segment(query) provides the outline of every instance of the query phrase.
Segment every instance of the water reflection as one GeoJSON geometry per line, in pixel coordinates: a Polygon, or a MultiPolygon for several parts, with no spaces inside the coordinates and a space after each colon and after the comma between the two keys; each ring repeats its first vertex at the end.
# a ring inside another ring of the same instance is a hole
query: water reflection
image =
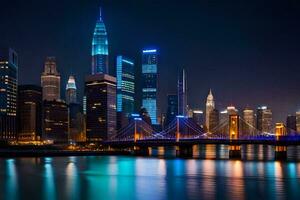
{"type": "Polygon", "coordinates": [[[56,195],[55,184],[53,168],[52,163],[52,159],[54,158],[46,157],[44,160],[44,187],[43,198],[47,200],[51,200],[56,199],[56,195]]]}
{"type": "Polygon", "coordinates": [[[18,195],[18,181],[17,179],[18,177],[15,164],[15,159],[7,159],[6,162],[6,173],[7,177],[5,187],[6,185],[5,194],[7,195],[7,199],[17,199],[18,195]]]}
{"type": "Polygon", "coordinates": [[[80,198],[79,194],[80,190],[80,182],[79,180],[77,167],[76,162],[76,157],[69,157],[68,162],[66,168],[66,195],[68,198],[69,199],[78,199],[80,198]]]}
{"type": "Polygon", "coordinates": [[[30,158],[14,159],[0,159],[0,189],[4,199],[17,199],[25,196],[34,199],[201,199],[253,199],[257,198],[262,199],[297,199],[300,195],[300,163],[292,162],[257,161],[185,159],[161,159],[150,157],[142,157],[110,156],[96,157],[75,157],[34,159],[30,158]],[[27,191],[33,191],[38,194],[31,194],[27,191]],[[28,188],[38,188],[42,189],[29,190],[28,188]]]}
{"type": "Polygon", "coordinates": [[[202,173],[204,178],[203,182],[204,183],[200,186],[203,187],[203,191],[205,191],[204,195],[203,193],[205,199],[215,199],[216,182],[214,178],[216,174],[216,168],[215,164],[217,164],[212,160],[206,160],[203,163],[202,168],[203,166],[203,171],[202,173]]]}

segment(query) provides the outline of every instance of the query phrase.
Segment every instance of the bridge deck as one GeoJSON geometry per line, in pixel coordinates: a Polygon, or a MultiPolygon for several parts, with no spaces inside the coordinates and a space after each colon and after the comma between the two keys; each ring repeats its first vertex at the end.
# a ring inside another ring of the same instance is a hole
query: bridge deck
{"type": "Polygon", "coordinates": [[[300,145],[300,140],[264,140],[266,139],[261,140],[255,139],[256,140],[243,139],[245,140],[238,139],[240,140],[220,139],[181,139],[181,140],[177,142],[176,140],[172,139],[148,139],[146,140],[139,140],[135,142],[133,140],[113,141],[109,141],[103,142],[103,145],[112,146],[118,146],[122,147],[133,146],[154,147],[161,146],[185,146],[201,144],[219,144],[232,145],[253,144],[274,145],[280,146],[299,145],[300,145]]]}

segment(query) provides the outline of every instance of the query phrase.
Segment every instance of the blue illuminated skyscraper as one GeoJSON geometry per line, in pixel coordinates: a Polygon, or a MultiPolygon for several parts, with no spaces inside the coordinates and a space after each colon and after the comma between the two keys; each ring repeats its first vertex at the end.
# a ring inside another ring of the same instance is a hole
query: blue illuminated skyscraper
{"type": "Polygon", "coordinates": [[[92,74],[97,74],[102,73],[107,74],[109,73],[108,66],[108,42],[106,28],[101,15],[101,7],[100,9],[100,14],[95,26],[92,43],[92,74]]]}
{"type": "Polygon", "coordinates": [[[158,83],[157,62],[157,50],[155,49],[145,49],[144,51],[143,49],[142,60],[142,107],[146,108],[150,116],[151,120],[154,125],[158,124],[157,118],[158,114],[157,95],[158,91],[157,90],[158,83]]]}
{"type": "Polygon", "coordinates": [[[117,126],[118,129],[126,125],[126,122],[128,122],[128,116],[130,116],[134,111],[134,105],[135,83],[135,76],[134,65],[133,61],[123,56],[119,55],[116,60],[116,66],[117,88],[117,118],[118,116],[117,123],[118,121],[117,126]]]}

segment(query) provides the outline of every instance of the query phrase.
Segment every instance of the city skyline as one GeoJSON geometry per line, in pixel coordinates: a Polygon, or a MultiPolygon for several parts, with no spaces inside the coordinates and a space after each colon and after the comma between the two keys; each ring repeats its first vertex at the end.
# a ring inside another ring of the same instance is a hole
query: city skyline
{"type": "MultiPolygon", "coordinates": [[[[268,9],[266,4],[256,2],[250,5],[245,6],[238,4],[228,8],[228,11],[219,10],[224,19],[212,16],[222,6],[193,3],[181,7],[181,3],[174,3],[171,7],[172,12],[164,19],[157,21],[162,12],[161,6],[167,3],[155,3],[148,2],[136,4],[143,10],[149,6],[157,9],[156,14],[152,13],[140,19],[133,19],[135,15],[142,11],[137,11],[134,5],[122,3],[111,4],[107,1],[100,2],[103,9],[103,16],[107,30],[109,40],[113,43],[109,46],[110,52],[110,74],[115,74],[114,63],[117,51],[134,58],[137,68],[141,68],[140,54],[143,48],[154,45],[160,51],[160,61],[159,65],[160,79],[164,80],[168,76],[168,81],[161,82],[160,86],[162,91],[158,99],[164,113],[167,107],[166,103],[167,93],[171,94],[176,92],[177,74],[168,75],[170,69],[185,68],[188,74],[189,86],[188,103],[191,107],[204,110],[205,99],[209,88],[213,89],[216,100],[216,107],[221,110],[232,104],[240,110],[247,106],[255,109],[261,105],[266,105],[272,109],[275,121],[285,121],[287,114],[294,114],[299,108],[299,100],[296,73],[292,73],[298,65],[297,55],[298,49],[293,44],[299,43],[295,35],[299,30],[290,26],[287,32],[268,34],[272,30],[278,30],[278,26],[273,24],[271,19],[277,19],[280,25],[284,27],[290,23],[294,23],[299,16],[288,5],[281,7],[275,3],[268,9]],[[122,21],[131,22],[130,29],[125,31],[132,32],[138,22],[145,22],[138,34],[144,33],[137,40],[134,35],[120,34],[119,29],[124,28],[122,21]],[[171,50],[174,37],[179,40],[174,44],[182,45],[183,40],[177,38],[178,34],[190,33],[191,31],[196,33],[190,35],[191,39],[187,38],[182,48],[171,50]],[[159,37],[158,31],[163,33],[169,30],[162,27],[162,23],[177,29],[177,34],[167,33],[171,38],[166,38],[166,33],[159,37]],[[172,26],[176,20],[187,24],[186,30],[178,31],[176,26],[172,26]],[[206,25],[210,22],[214,30],[219,27],[218,31],[229,34],[228,38],[222,37],[206,25]],[[269,9],[281,10],[285,13],[292,13],[281,19],[278,13],[272,13],[269,9]],[[244,22],[248,22],[249,27],[259,29],[246,35],[246,33],[244,22]],[[187,20],[193,15],[202,16],[199,23],[187,20]],[[264,8],[266,13],[259,12],[251,19],[250,14],[258,8],[264,8]],[[229,14],[231,10],[235,11],[234,16],[243,16],[244,18],[234,21],[229,14]],[[269,27],[262,28],[263,23],[255,19],[264,18],[269,27]],[[147,26],[155,21],[159,24],[149,30],[147,26]],[[259,40],[252,46],[247,43],[255,39],[259,40]],[[248,84],[249,79],[244,76],[249,76],[254,81],[248,84]],[[284,81],[280,81],[281,74],[285,75],[284,81]],[[241,13],[248,6],[249,12],[241,13]],[[200,59],[196,56],[195,52],[200,52],[200,59]],[[245,41],[238,37],[239,33],[243,36],[245,41]],[[278,41],[273,45],[269,45],[273,40],[278,41]],[[278,55],[280,47],[282,47],[282,54],[278,55]],[[112,11],[121,10],[119,15],[112,11]],[[180,11],[181,15],[177,16],[175,11],[180,11]],[[200,30],[201,26],[207,27],[205,30],[200,30]],[[215,33],[215,38],[207,34],[215,33]],[[121,19],[120,15],[126,16],[126,19],[121,19]],[[200,50],[195,50],[195,46],[199,46],[200,50]],[[191,14],[187,14],[187,10],[191,10],[191,14]],[[252,20],[259,24],[251,24],[252,20]],[[284,34],[288,34],[290,38],[286,38],[284,34]],[[195,35],[199,35],[199,39],[195,39],[195,35]],[[117,41],[122,45],[116,46],[117,41]],[[204,59],[202,54],[209,57],[204,59]],[[278,40],[282,36],[284,40],[278,40]],[[175,61],[170,57],[176,57],[175,61]],[[248,58],[244,60],[238,57],[248,58]],[[190,43],[193,39],[195,44],[190,43]],[[228,44],[229,40],[234,43],[228,44]],[[240,54],[236,49],[241,50],[240,54]],[[241,7],[241,11],[236,10],[241,7]],[[197,27],[192,26],[197,23],[197,27]],[[130,47],[129,42],[133,42],[130,47]],[[292,18],[293,14],[297,17],[292,18]],[[178,57],[179,52],[182,56],[178,57]]],[[[79,99],[82,99],[84,78],[81,74],[90,74],[90,44],[95,23],[99,15],[99,2],[85,3],[75,3],[68,7],[70,1],[63,1],[61,5],[54,5],[53,11],[56,7],[60,8],[54,16],[52,10],[46,9],[40,12],[34,11],[26,18],[18,17],[22,24],[32,26],[40,23],[42,28],[29,31],[27,27],[22,31],[19,26],[5,30],[2,36],[4,41],[9,42],[11,47],[18,52],[20,59],[19,66],[20,80],[19,84],[39,84],[39,74],[43,67],[43,63],[46,56],[57,56],[57,66],[62,78],[61,87],[65,85],[69,75],[74,70],[79,90],[79,99]],[[35,34],[49,31],[48,37],[43,34],[43,39],[47,42],[42,46],[37,44],[41,38],[35,34]],[[75,44],[75,50],[69,50],[74,46],[74,38],[82,38],[77,40],[84,50],[79,50],[75,44]],[[65,20],[58,21],[57,15],[61,14],[62,10],[67,11],[65,20]],[[16,34],[10,34],[14,30],[22,35],[23,41],[19,42],[16,34]],[[46,18],[47,26],[43,25],[38,19],[31,20],[39,17],[46,18]],[[77,32],[73,32],[73,28],[78,26],[82,28],[77,32]],[[52,14],[53,18],[45,17],[46,13],[52,14]],[[56,29],[58,33],[51,32],[52,29],[56,29]],[[31,55],[32,50],[39,52],[31,55]],[[27,38],[31,45],[23,40],[27,38]],[[69,39],[73,39],[72,46],[69,39]]],[[[15,11],[21,15],[26,13],[16,7],[15,11]]],[[[13,6],[10,2],[5,2],[8,8],[13,6]]],[[[25,6],[22,2],[16,3],[25,6]]],[[[45,5],[50,4],[46,0],[45,5]]],[[[38,2],[36,6],[41,6],[38,2]]]]}
{"type": "Polygon", "coordinates": [[[0,21],[1,26],[0,47],[0,179],[2,187],[0,199],[178,199],[299,199],[300,191],[294,189],[300,187],[300,81],[299,77],[300,71],[300,1],[255,0],[251,1],[218,1],[106,0],[73,1],[69,0],[18,1],[2,0],[1,4],[0,21]]]}

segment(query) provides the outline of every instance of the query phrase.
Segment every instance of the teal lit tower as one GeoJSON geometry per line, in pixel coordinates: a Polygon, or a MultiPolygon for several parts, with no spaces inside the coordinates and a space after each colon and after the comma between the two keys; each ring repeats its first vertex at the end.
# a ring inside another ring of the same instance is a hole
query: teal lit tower
{"type": "Polygon", "coordinates": [[[92,43],[92,74],[99,74],[104,73],[102,74],[107,74],[109,73],[108,68],[108,42],[106,28],[104,23],[102,19],[101,11],[101,7],[100,10],[100,14],[95,26],[92,43]]]}
{"type": "Polygon", "coordinates": [[[157,55],[157,50],[155,49],[144,49],[142,55],[142,107],[146,109],[150,116],[152,124],[157,125],[158,123],[158,118],[157,120],[158,114],[157,96],[158,92],[157,88],[158,86],[157,55]]]}
{"type": "Polygon", "coordinates": [[[134,63],[132,60],[121,55],[118,55],[116,61],[116,67],[117,89],[117,127],[118,129],[124,126],[128,123],[128,118],[134,111],[134,106],[135,84],[135,73],[134,63]]]}

